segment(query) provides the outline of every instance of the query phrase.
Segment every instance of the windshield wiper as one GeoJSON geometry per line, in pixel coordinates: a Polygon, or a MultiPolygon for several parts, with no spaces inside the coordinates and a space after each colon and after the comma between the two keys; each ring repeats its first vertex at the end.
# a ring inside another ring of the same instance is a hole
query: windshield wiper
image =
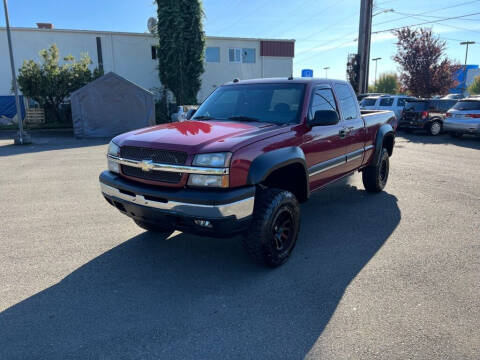
{"type": "Polygon", "coordinates": [[[244,116],[231,116],[233,117],[229,117],[228,120],[236,120],[240,121],[255,122],[260,122],[260,119],[252,117],[244,116]]]}
{"type": "Polygon", "coordinates": [[[193,117],[194,120],[214,120],[215,118],[211,116],[200,115],[200,116],[193,117]]]}

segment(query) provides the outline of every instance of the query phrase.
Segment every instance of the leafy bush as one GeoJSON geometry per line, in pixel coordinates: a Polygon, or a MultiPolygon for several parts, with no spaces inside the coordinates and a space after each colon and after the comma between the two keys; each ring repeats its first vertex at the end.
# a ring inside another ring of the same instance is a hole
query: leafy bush
{"type": "Polygon", "coordinates": [[[374,88],[374,92],[392,94],[396,94],[398,91],[398,79],[396,74],[394,73],[384,73],[379,76],[379,78],[376,83],[373,87],[374,88]]]}
{"type": "Polygon", "coordinates": [[[40,50],[40,55],[42,59],[41,63],[37,63],[32,60],[25,61],[19,70],[18,81],[18,85],[24,96],[28,97],[38,102],[45,110],[47,121],[61,122],[65,120],[60,106],[72,92],[82,87],[103,74],[97,68],[92,72],[88,66],[93,63],[88,55],[83,55],[79,61],[76,61],[74,57],[70,55],[63,58],[64,64],[59,64],[60,56],[58,48],[54,43],[49,49],[40,50]]]}
{"type": "Polygon", "coordinates": [[[473,82],[468,88],[469,93],[473,95],[474,94],[480,94],[480,75],[475,77],[473,82]]]}

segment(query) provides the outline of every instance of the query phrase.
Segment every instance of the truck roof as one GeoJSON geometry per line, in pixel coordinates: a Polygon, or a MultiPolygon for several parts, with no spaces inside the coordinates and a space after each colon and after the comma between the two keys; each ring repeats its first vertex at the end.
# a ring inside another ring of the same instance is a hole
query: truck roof
{"type": "Polygon", "coordinates": [[[287,78],[283,77],[281,78],[264,78],[243,80],[237,79],[227,83],[224,85],[245,84],[253,84],[270,83],[268,84],[277,83],[301,83],[305,84],[314,83],[319,83],[332,84],[333,81],[343,83],[347,83],[346,81],[333,79],[317,78],[287,78]]]}

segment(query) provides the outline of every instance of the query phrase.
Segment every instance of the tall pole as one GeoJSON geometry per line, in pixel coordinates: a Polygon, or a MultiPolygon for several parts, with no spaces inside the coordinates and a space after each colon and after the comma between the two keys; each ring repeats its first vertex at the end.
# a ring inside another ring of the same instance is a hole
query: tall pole
{"type": "Polygon", "coordinates": [[[323,68],[325,71],[325,77],[328,78],[328,69],[330,69],[330,67],[325,67],[323,68]]]}
{"type": "Polygon", "coordinates": [[[379,60],[383,59],[380,57],[378,57],[371,60],[375,61],[375,76],[374,84],[376,87],[377,81],[377,66],[378,60],[379,60]]]}
{"type": "Polygon", "coordinates": [[[361,0],[359,29],[358,43],[359,65],[359,70],[358,93],[366,93],[368,88],[370,50],[371,38],[372,13],[373,9],[373,0],[361,0]]]}
{"type": "Polygon", "coordinates": [[[20,101],[18,93],[18,89],[15,68],[12,46],[11,35],[10,30],[8,9],[7,0],[3,0],[4,6],[6,25],[7,37],[8,41],[10,61],[12,76],[12,80],[15,96],[17,115],[18,125],[19,127],[18,138],[15,138],[15,142],[21,144],[25,144],[30,142],[28,135],[25,134],[23,128],[23,121],[21,112],[20,101]]]}
{"type": "Polygon", "coordinates": [[[468,51],[469,45],[474,44],[476,43],[473,41],[464,41],[466,42],[461,42],[460,45],[466,45],[465,63],[464,66],[464,83],[463,94],[466,90],[467,86],[467,65],[468,51]]]}

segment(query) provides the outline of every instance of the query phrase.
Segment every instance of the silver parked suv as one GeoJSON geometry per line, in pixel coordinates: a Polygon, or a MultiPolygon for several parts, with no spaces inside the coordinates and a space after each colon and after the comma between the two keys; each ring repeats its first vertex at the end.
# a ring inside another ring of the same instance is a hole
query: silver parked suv
{"type": "Polygon", "coordinates": [[[480,135],[480,96],[471,96],[473,97],[466,98],[459,101],[447,112],[444,122],[444,130],[455,137],[460,137],[465,134],[471,134],[480,135]]]}

